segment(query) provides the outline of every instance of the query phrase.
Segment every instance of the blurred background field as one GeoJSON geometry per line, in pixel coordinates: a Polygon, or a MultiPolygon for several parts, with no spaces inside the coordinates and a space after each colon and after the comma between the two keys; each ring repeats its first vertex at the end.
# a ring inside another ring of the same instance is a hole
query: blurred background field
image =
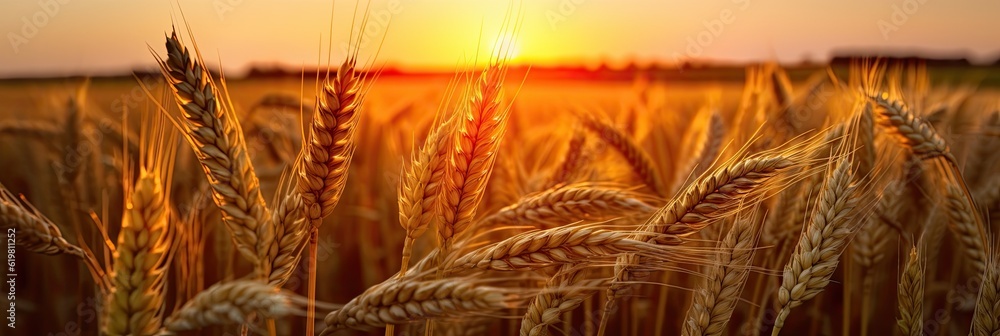
{"type": "MultiPolygon", "coordinates": [[[[114,228],[121,210],[122,138],[135,143],[140,113],[157,113],[149,96],[164,98],[158,73],[138,73],[131,77],[24,79],[0,80],[0,105],[4,106],[0,137],[0,183],[34,203],[40,211],[64,226],[64,235],[94,245],[101,239],[88,216],[102,219],[114,228]],[[84,142],[73,145],[65,140],[73,125],[80,125],[84,142]],[[128,110],[128,127],[122,127],[122,113],[128,110]]],[[[748,71],[757,67],[709,67],[678,70],[512,69],[505,87],[512,105],[511,124],[482,211],[487,214],[538,190],[558,160],[567,142],[579,126],[571,112],[582,111],[604,115],[641,143],[652,148],[650,132],[676,132],[675,141],[684,141],[704,127],[703,115],[707,107],[722,111],[727,127],[739,127],[735,112],[741,109],[748,71]]],[[[327,302],[343,303],[398,271],[402,233],[397,224],[396,192],[400,168],[414,146],[414,139],[422,139],[435,112],[458,99],[465,76],[429,73],[408,74],[389,71],[372,82],[363,110],[358,146],[343,199],[320,232],[318,296],[327,302]]],[[[300,145],[300,108],[308,115],[315,101],[315,73],[296,75],[253,72],[246,78],[228,78],[228,91],[243,124],[249,150],[267,199],[271,199],[283,170],[291,164],[300,145]]],[[[18,298],[22,336],[67,333],[76,326],[88,334],[98,326],[87,270],[75,258],[21,253],[17,256],[22,275],[18,298]]],[[[238,277],[251,269],[233,251],[216,219],[218,211],[205,196],[206,182],[189,149],[181,147],[174,179],[174,209],[179,213],[204,219],[202,250],[196,250],[203,277],[176,281],[193,281],[200,287],[238,277]]],[[[1000,97],[1000,68],[985,66],[929,66],[923,61],[911,63],[927,66],[928,101],[940,102],[920,112],[936,122],[943,114],[958,120],[984,117],[980,111],[996,111],[1000,97]]],[[[817,66],[787,69],[804,129],[822,127],[830,106],[838,106],[841,97],[830,76],[848,77],[848,68],[834,65],[830,70],[817,66]]],[[[614,155],[605,152],[594,176],[599,180],[639,184],[627,169],[612,163],[614,155]]],[[[956,121],[939,130],[951,143],[961,144],[986,135],[971,123],[956,121]]],[[[655,305],[655,291],[646,296],[630,298],[637,319],[647,318],[645,306],[655,305]]],[[[300,266],[286,288],[304,294],[305,273],[300,266]]],[[[416,251],[428,251],[428,241],[420,240],[416,251]]],[[[285,326],[299,332],[299,319],[285,326]]],[[[873,326],[888,333],[892,326],[873,326]]],[[[180,303],[169,298],[168,306],[180,303]]]]}

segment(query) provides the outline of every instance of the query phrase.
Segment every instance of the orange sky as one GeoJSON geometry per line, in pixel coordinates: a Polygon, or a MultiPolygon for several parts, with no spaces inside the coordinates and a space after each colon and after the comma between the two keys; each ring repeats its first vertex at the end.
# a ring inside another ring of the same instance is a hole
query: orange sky
{"type": "MultiPolygon", "coordinates": [[[[967,50],[977,61],[991,61],[1000,54],[998,43],[1000,0],[859,0],[825,1],[775,0],[658,1],[570,0],[523,0],[520,30],[516,36],[519,62],[593,64],[602,60],[617,62],[629,59],[670,61],[692,57],[731,60],[766,60],[797,61],[803,58],[826,59],[831,50],[846,48],[914,48],[942,52],[967,50]]],[[[5,1],[0,7],[0,32],[4,32],[4,45],[0,47],[0,76],[117,73],[154,64],[146,43],[161,51],[164,32],[170,29],[171,13],[179,13],[176,1],[78,0],[5,1]]],[[[242,70],[250,63],[275,62],[292,66],[316,64],[321,34],[325,42],[330,18],[330,1],[178,0],[207,59],[222,59],[227,69],[242,70]]],[[[372,56],[384,34],[385,42],[377,61],[407,67],[433,67],[449,69],[477,52],[477,43],[488,46],[499,34],[510,0],[371,0],[370,10],[380,18],[391,18],[389,26],[374,16],[367,35],[372,38],[361,50],[362,57],[372,56]]],[[[336,1],[334,49],[346,42],[356,1],[336,1]]]]}

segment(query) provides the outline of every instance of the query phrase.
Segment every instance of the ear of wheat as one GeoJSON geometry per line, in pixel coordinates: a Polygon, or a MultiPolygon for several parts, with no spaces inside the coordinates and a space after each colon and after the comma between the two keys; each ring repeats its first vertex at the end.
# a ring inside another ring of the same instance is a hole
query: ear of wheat
{"type": "Polygon", "coordinates": [[[585,131],[576,128],[569,142],[564,156],[558,167],[554,170],[546,186],[547,188],[551,188],[561,184],[572,182],[572,177],[579,169],[584,158],[583,151],[587,139],[585,131]]]}
{"type": "Polygon", "coordinates": [[[535,297],[529,305],[520,325],[520,336],[537,336],[548,335],[548,328],[560,322],[564,313],[572,311],[581,305],[584,299],[592,295],[607,282],[607,278],[593,279],[588,279],[583,269],[576,265],[568,264],[559,268],[557,274],[551,278],[543,289],[535,297]]]}
{"type": "Polygon", "coordinates": [[[471,279],[452,278],[439,280],[419,281],[407,278],[393,278],[368,289],[365,293],[353,299],[341,308],[328,314],[324,319],[327,325],[320,335],[329,335],[339,330],[347,328],[361,330],[382,327],[388,324],[404,324],[432,318],[467,316],[486,313],[512,307],[513,298],[502,289],[483,285],[471,279]]]}
{"type": "Polygon", "coordinates": [[[280,288],[289,278],[300,260],[302,247],[306,237],[308,228],[300,195],[296,193],[289,193],[285,197],[272,212],[272,220],[276,227],[276,234],[269,255],[271,267],[268,279],[268,283],[280,288]]]}
{"type": "Polygon", "coordinates": [[[900,330],[903,335],[913,336],[922,335],[924,331],[923,327],[924,273],[925,267],[916,247],[912,247],[901,277],[898,290],[898,305],[900,317],[897,321],[900,330]]]}
{"type": "Polygon", "coordinates": [[[112,277],[113,288],[108,297],[105,313],[104,332],[109,335],[156,335],[161,324],[165,292],[165,279],[173,231],[170,229],[168,205],[164,189],[159,176],[149,171],[142,169],[129,198],[122,221],[122,228],[119,234],[114,259],[114,273],[112,277]]]}
{"type": "Polygon", "coordinates": [[[491,226],[495,224],[517,225],[522,224],[536,225],[545,228],[554,227],[582,220],[599,221],[621,216],[638,215],[646,215],[655,209],[645,202],[642,196],[629,190],[611,187],[591,186],[584,184],[559,186],[531,195],[522,198],[515,204],[510,205],[481,220],[484,226],[491,226]]]}
{"type": "Polygon", "coordinates": [[[661,178],[657,173],[656,165],[647,153],[626,134],[614,126],[600,120],[593,116],[580,114],[579,116],[585,126],[593,132],[625,158],[635,175],[641,179],[649,189],[659,195],[663,195],[662,189],[663,187],[661,178]]]}
{"type": "Polygon", "coordinates": [[[193,58],[188,49],[181,42],[175,32],[166,38],[167,60],[157,58],[163,74],[174,90],[176,100],[183,112],[180,123],[184,129],[185,137],[193,148],[212,187],[215,202],[223,212],[223,220],[232,235],[238,251],[254,264],[259,274],[264,275],[269,274],[268,255],[275,233],[268,209],[261,193],[259,183],[250,160],[239,123],[231,106],[220,101],[221,95],[201,62],[193,58]]]}
{"type": "Polygon", "coordinates": [[[86,258],[83,250],[64,239],[59,228],[38,211],[25,202],[19,200],[1,184],[0,187],[0,228],[7,229],[15,229],[18,237],[16,244],[24,247],[33,252],[50,255],[67,254],[82,258],[86,258]]]}
{"type": "Polygon", "coordinates": [[[363,99],[362,90],[362,79],[355,70],[356,62],[354,58],[349,58],[340,67],[335,78],[331,81],[327,79],[318,95],[316,107],[309,130],[308,142],[304,146],[298,178],[297,191],[301,194],[304,211],[312,226],[318,226],[321,219],[331,214],[340,198],[345,186],[349,167],[356,146],[354,138],[360,117],[359,110],[363,99]]]}
{"type": "Polygon", "coordinates": [[[911,110],[899,100],[892,99],[886,94],[869,93],[869,98],[879,105],[878,114],[879,123],[898,136],[901,141],[917,155],[924,159],[936,157],[944,157],[951,162],[956,162],[946,143],[933,128],[915,116],[911,110]]]}
{"type": "Polygon", "coordinates": [[[412,243],[425,232],[437,214],[438,200],[445,182],[445,176],[450,143],[450,137],[455,118],[450,115],[439,125],[434,128],[427,137],[420,151],[415,153],[412,161],[401,180],[398,194],[399,222],[406,232],[404,242],[401,274],[406,272],[412,252],[412,243]]]}
{"type": "Polygon", "coordinates": [[[470,226],[483,195],[486,184],[492,172],[497,153],[505,131],[509,111],[502,106],[502,86],[507,67],[500,65],[492,65],[483,71],[470,93],[467,111],[455,129],[448,170],[445,174],[445,182],[439,202],[440,211],[438,231],[438,237],[446,256],[451,247],[453,237],[461,233],[470,226]]]}
{"type": "Polygon", "coordinates": [[[171,314],[165,325],[166,329],[170,331],[181,331],[199,329],[207,326],[246,323],[252,314],[259,314],[264,317],[271,318],[278,318],[298,312],[298,303],[289,295],[270,285],[256,281],[241,280],[227,283],[218,283],[201,292],[179,309],[171,314]]]}
{"type": "Polygon", "coordinates": [[[771,335],[778,335],[791,309],[818,295],[829,282],[839,262],[839,257],[847,243],[849,236],[852,232],[851,221],[859,201],[854,184],[850,159],[844,159],[831,174],[826,183],[816,211],[809,226],[800,238],[794,254],[785,266],[782,278],[782,284],[778,291],[777,304],[780,309],[771,335]]]}
{"type": "Polygon", "coordinates": [[[1000,331],[1000,256],[993,254],[989,261],[989,264],[982,276],[982,280],[974,314],[973,316],[972,335],[978,336],[997,335],[1000,331]]]}
{"type": "Polygon", "coordinates": [[[701,150],[697,156],[697,160],[690,175],[694,176],[699,176],[710,168],[722,149],[723,141],[725,137],[725,126],[722,115],[717,111],[713,111],[710,118],[708,127],[706,131],[705,140],[701,150]]]}
{"type": "Polygon", "coordinates": [[[566,226],[547,230],[532,231],[517,235],[500,242],[486,246],[470,252],[452,262],[450,270],[454,272],[464,269],[504,270],[532,270],[558,264],[579,263],[593,261],[597,258],[613,256],[627,252],[648,254],[656,254],[656,248],[651,244],[631,239],[629,233],[576,226],[566,226]]]}
{"type": "MultiPolygon", "coordinates": [[[[760,155],[718,168],[711,174],[703,176],[693,183],[685,192],[652,215],[637,231],[636,235],[641,238],[645,234],[651,233],[656,234],[644,239],[660,244],[677,245],[683,243],[683,238],[696,233],[709,224],[738,210],[743,200],[753,199],[764,191],[767,182],[781,171],[796,165],[792,159],[800,155],[782,156],[772,156],[760,155]]],[[[615,275],[611,285],[607,292],[607,299],[598,334],[603,334],[609,317],[609,312],[613,311],[616,299],[625,293],[628,281],[645,277],[647,272],[637,272],[636,266],[642,263],[639,255],[626,255],[618,258],[615,267],[615,275]]]]}
{"type": "Polygon", "coordinates": [[[950,184],[946,186],[945,200],[947,205],[947,210],[950,221],[949,227],[961,243],[964,251],[976,274],[983,274],[987,261],[986,250],[984,246],[982,237],[979,237],[976,224],[974,217],[979,216],[968,207],[964,193],[954,185],[950,184]]]}
{"type": "Polygon", "coordinates": [[[696,289],[692,303],[687,312],[681,335],[689,336],[700,335],[722,335],[735,308],[750,270],[749,266],[756,246],[758,231],[750,219],[737,219],[732,227],[719,246],[721,250],[715,260],[711,265],[704,283],[696,289]]]}

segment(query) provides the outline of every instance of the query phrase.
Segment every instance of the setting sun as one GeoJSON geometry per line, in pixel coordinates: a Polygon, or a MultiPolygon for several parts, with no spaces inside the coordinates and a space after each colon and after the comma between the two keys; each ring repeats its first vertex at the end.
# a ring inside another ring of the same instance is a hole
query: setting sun
{"type": "Polygon", "coordinates": [[[517,36],[511,33],[501,33],[489,46],[489,54],[508,61],[518,61],[521,51],[520,42],[517,36]]]}

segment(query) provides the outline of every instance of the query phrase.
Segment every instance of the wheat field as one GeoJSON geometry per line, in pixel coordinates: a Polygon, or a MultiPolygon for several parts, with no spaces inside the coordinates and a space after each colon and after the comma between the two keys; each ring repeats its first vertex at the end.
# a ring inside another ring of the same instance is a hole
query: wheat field
{"type": "Polygon", "coordinates": [[[0,81],[0,101],[8,111],[0,122],[0,222],[8,238],[8,259],[16,260],[16,327],[3,335],[921,335],[1000,335],[1000,265],[994,216],[1000,211],[1000,93],[990,84],[925,64],[875,58],[854,60],[850,64],[788,69],[770,62],[729,70],[728,79],[670,81],[638,68],[622,79],[542,79],[495,56],[453,74],[422,76],[384,74],[356,54],[313,75],[229,80],[206,68],[191,35],[167,34],[163,43],[150,46],[160,71],[127,77],[0,81]]]}

